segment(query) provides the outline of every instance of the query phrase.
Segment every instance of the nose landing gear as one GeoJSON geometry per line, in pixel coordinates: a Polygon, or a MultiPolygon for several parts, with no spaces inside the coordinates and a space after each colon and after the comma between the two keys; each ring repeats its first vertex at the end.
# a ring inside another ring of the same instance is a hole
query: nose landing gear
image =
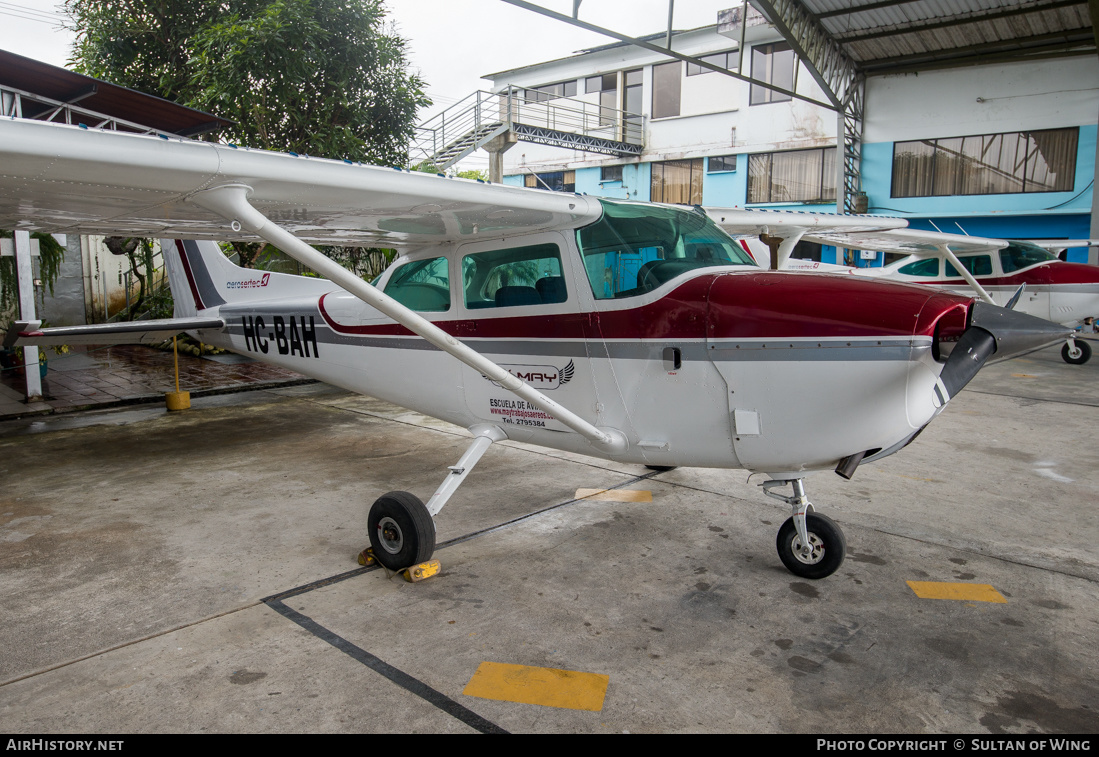
{"type": "Polygon", "coordinates": [[[1091,346],[1085,341],[1081,339],[1070,339],[1062,348],[1061,354],[1063,359],[1066,363],[1077,365],[1081,365],[1085,363],[1090,359],[1092,352],[1091,346]]]}
{"type": "Polygon", "coordinates": [[[846,542],[841,529],[831,518],[812,512],[813,506],[806,496],[803,479],[771,480],[761,484],[766,495],[789,504],[793,511],[791,517],[785,521],[779,530],[776,545],[780,559],[789,571],[800,577],[814,580],[824,578],[835,572],[843,562],[846,550],[846,542]],[[791,483],[792,497],[771,490],[791,483]]]}

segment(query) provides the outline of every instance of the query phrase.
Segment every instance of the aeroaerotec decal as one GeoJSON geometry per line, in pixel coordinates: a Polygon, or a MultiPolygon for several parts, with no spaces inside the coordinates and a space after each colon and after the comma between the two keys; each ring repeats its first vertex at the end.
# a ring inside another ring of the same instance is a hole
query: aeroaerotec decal
{"type": "MultiPolygon", "coordinates": [[[[538,390],[553,390],[571,381],[575,371],[574,363],[571,359],[564,368],[546,365],[517,365],[499,364],[512,375],[538,390]]],[[[493,385],[500,386],[499,382],[491,381],[493,385]]]]}
{"type": "Polygon", "coordinates": [[[230,281],[226,283],[226,289],[245,289],[265,287],[269,284],[270,273],[265,273],[261,278],[237,281],[230,281]]]}

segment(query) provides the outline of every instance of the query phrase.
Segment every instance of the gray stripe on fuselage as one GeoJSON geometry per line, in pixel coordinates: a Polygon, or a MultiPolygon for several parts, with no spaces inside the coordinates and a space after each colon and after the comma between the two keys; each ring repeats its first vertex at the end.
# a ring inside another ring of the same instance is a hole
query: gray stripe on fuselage
{"type": "MultiPolygon", "coordinates": [[[[684,361],[712,360],[716,362],[803,361],[904,361],[916,359],[923,351],[930,349],[930,340],[886,339],[854,339],[813,341],[747,340],[709,344],[705,342],[671,339],[655,341],[623,340],[605,342],[597,340],[584,341],[487,339],[463,339],[470,348],[486,355],[637,360],[662,360],[665,347],[678,347],[684,361]]],[[[317,341],[321,344],[404,350],[438,350],[423,338],[404,336],[351,335],[333,331],[318,313],[304,315],[314,319],[317,341]]],[[[248,307],[247,316],[265,318],[265,327],[270,328],[276,315],[287,321],[292,315],[301,320],[303,314],[248,307]]],[[[234,313],[223,307],[222,312],[228,323],[228,331],[232,336],[244,338],[241,310],[234,313]]],[[[269,339],[274,336],[265,332],[262,336],[269,339]]]]}

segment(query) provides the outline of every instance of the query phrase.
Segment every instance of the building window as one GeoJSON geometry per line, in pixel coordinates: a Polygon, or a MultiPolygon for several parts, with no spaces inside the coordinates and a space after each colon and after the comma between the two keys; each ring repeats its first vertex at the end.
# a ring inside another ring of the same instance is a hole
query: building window
{"type": "Polygon", "coordinates": [[[616,111],[618,107],[618,73],[614,72],[586,78],[585,83],[585,93],[599,93],[600,123],[604,125],[613,125],[616,120],[616,111]]]}
{"type": "Polygon", "coordinates": [[[682,78],[681,74],[682,66],[680,60],[653,66],[652,118],[656,119],[676,116],[680,115],[680,105],[682,78]]]}
{"type": "MultiPolygon", "coordinates": [[[[752,49],[752,78],[764,82],[793,91],[796,60],[792,49],[788,43],[781,42],[772,44],[757,46],[752,49]]],[[[753,84],[750,89],[750,105],[791,101],[791,96],[759,85],[753,84]]]]}
{"type": "Polygon", "coordinates": [[[1074,187],[1079,128],[1063,129],[923,140],[895,143],[891,197],[915,197],[1068,191],[1074,187]]]}
{"type": "MultiPolygon", "coordinates": [[[[737,58],[737,51],[736,50],[702,56],[698,56],[700,60],[727,70],[734,68],[737,58]]],[[[686,66],[686,76],[693,76],[710,73],[716,73],[711,69],[702,67],[700,65],[688,62],[686,66]]]]}
{"type": "Polygon", "coordinates": [[[607,182],[620,182],[623,178],[623,166],[621,165],[602,166],[600,181],[607,182]]]}
{"type": "Polygon", "coordinates": [[[623,125],[623,141],[639,144],[643,141],[642,91],[643,75],[643,69],[623,71],[624,83],[623,109],[628,114],[623,125]]]}
{"type": "Polygon", "coordinates": [[[733,155],[708,157],[707,173],[731,171],[736,171],[736,162],[737,156],[733,155]]]}
{"type": "Polygon", "coordinates": [[[534,174],[526,174],[525,179],[525,187],[532,188],[548,189],[552,191],[575,192],[575,171],[559,171],[534,174]]]}
{"type": "Polygon", "coordinates": [[[749,155],[748,203],[811,202],[834,202],[836,198],[836,147],[749,155]]]}
{"type": "Polygon", "coordinates": [[[574,97],[577,93],[577,84],[576,80],[567,81],[544,85],[538,87],[525,89],[524,96],[526,102],[531,103],[543,102],[562,97],[574,97]]]}
{"type": "Polygon", "coordinates": [[[664,203],[694,205],[702,203],[703,163],[702,157],[697,159],[651,163],[651,201],[664,203]]]}

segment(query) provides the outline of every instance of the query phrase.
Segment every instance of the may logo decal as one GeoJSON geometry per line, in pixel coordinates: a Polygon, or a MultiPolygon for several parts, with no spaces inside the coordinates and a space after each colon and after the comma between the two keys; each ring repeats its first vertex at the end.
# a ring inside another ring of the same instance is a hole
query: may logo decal
{"type": "MultiPolygon", "coordinates": [[[[555,366],[541,365],[516,365],[500,364],[503,368],[513,375],[536,389],[543,390],[550,390],[555,389],[571,381],[575,372],[575,365],[571,359],[566,366],[560,369],[555,366]]],[[[491,382],[498,387],[498,382],[491,382]]]]}

